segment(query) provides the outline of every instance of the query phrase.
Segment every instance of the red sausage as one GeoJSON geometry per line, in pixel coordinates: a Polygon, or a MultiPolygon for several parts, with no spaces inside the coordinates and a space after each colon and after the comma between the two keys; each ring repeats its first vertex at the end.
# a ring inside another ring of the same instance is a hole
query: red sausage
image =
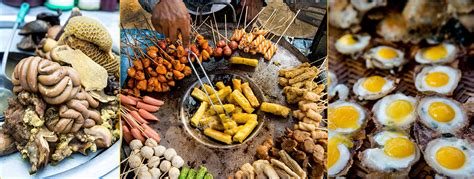
{"type": "Polygon", "coordinates": [[[137,97],[128,95],[127,97],[128,97],[138,102],[138,101],[142,101],[143,100],[137,97]]]}
{"type": "Polygon", "coordinates": [[[158,106],[162,106],[164,103],[164,101],[153,98],[149,96],[144,96],[143,99],[143,101],[151,105],[158,106]]]}
{"type": "Polygon", "coordinates": [[[138,102],[136,107],[139,109],[143,109],[149,112],[156,112],[158,111],[160,107],[156,106],[155,106],[141,102],[138,102]]]}
{"type": "Polygon", "coordinates": [[[128,143],[129,143],[133,140],[133,136],[131,135],[130,130],[126,125],[122,125],[122,135],[124,140],[128,143]]]}
{"type": "Polygon", "coordinates": [[[156,131],[149,129],[145,129],[144,132],[148,137],[153,139],[158,143],[160,143],[161,139],[160,135],[157,133],[156,132],[156,131]]]}
{"type": "Polygon", "coordinates": [[[148,123],[145,119],[143,119],[137,111],[131,111],[130,114],[133,118],[141,124],[148,123]]]}
{"type": "Polygon", "coordinates": [[[127,96],[120,94],[120,99],[121,103],[135,106],[137,103],[138,102],[134,100],[128,96],[127,96]]]}
{"type": "Polygon", "coordinates": [[[142,124],[141,127],[145,129],[144,130],[148,129],[153,130],[150,126],[146,124],[142,124]]]}
{"type": "Polygon", "coordinates": [[[147,111],[143,109],[139,109],[138,111],[141,117],[142,117],[147,120],[159,121],[159,119],[154,115],[147,111]]]}
{"type": "Polygon", "coordinates": [[[139,140],[143,143],[145,142],[145,138],[137,128],[132,128],[130,132],[131,132],[131,133],[134,138],[139,140]]]}

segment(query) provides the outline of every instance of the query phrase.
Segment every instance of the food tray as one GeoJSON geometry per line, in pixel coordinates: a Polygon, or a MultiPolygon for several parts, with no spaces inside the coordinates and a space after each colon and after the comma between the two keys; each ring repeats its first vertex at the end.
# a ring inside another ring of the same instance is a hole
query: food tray
{"type": "MultiPolygon", "coordinates": [[[[415,70],[418,64],[413,59],[408,59],[408,63],[404,65],[403,70],[392,75],[389,70],[371,69],[366,68],[365,59],[360,58],[354,59],[351,57],[340,54],[335,48],[335,44],[336,40],[347,32],[329,25],[329,45],[328,47],[329,69],[335,73],[340,84],[345,84],[349,89],[349,99],[355,99],[355,95],[352,90],[352,87],[358,79],[372,75],[388,76],[391,75],[401,79],[393,93],[401,92],[406,95],[417,97],[418,96],[422,96],[423,94],[417,91],[414,84],[415,70]]],[[[470,97],[474,97],[474,66],[472,63],[472,59],[468,59],[467,55],[462,55],[458,57],[459,61],[458,67],[462,72],[462,77],[452,97],[453,98],[461,103],[465,103],[470,97]]],[[[433,177],[437,174],[432,168],[427,165],[422,156],[421,156],[419,161],[412,167],[408,177],[415,178],[424,178],[429,176],[433,177]]],[[[354,161],[346,177],[350,178],[367,177],[368,171],[363,167],[361,165],[356,153],[353,157],[354,161]]],[[[375,125],[369,116],[367,127],[365,129],[366,134],[371,134],[376,130],[375,125]]],[[[358,103],[370,110],[377,100],[371,101],[358,101],[358,103]]],[[[362,147],[357,150],[357,152],[362,151],[370,147],[370,143],[366,137],[363,141],[362,147]]],[[[410,54],[410,49],[409,45],[398,45],[397,48],[405,48],[405,54],[410,54]]],[[[410,134],[413,139],[417,139],[416,138],[412,129],[410,134]]],[[[372,43],[377,36],[372,35],[372,43]]],[[[472,120],[470,130],[474,128],[472,120]]]]}
{"type": "MultiPolygon", "coordinates": [[[[203,134],[203,130],[191,126],[189,121],[198,109],[200,105],[200,102],[191,96],[191,92],[195,87],[200,88],[199,80],[197,81],[189,87],[186,91],[185,96],[183,96],[180,108],[180,117],[183,124],[186,130],[186,132],[201,143],[209,147],[214,148],[232,148],[237,147],[253,139],[258,133],[264,124],[266,116],[260,109],[256,109],[255,113],[257,114],[258,118],[258,124],[256,127],[243,142],[242,144],[235,143],[228,145],[222,143],[212,139],[208,137],[203,134]]],[[[265,102],[265,98],[260,88],[250,79],[244,76],[234,74],[218,73],[217,74],[209,75],[209,78],[214,86],[217,82],[221,81],[227,86],[232,85],[232,79],[240,79],[244,82],[248,82],[250,87],[254,93],[260,103],[265,102]]],[[[207,84],[209,81],[205,78],[201,78],[204,84],[207,84]]],[[[219,105],[219,103],[214,103],[214,105],[219,105]]]]}
{"type": "MultiPolygon", "coordinates": [[[[212,148],[200,143],[196,140],[187,132],[181,119],[180,112],[181,103],[185,97],[188,89],[196,84],[197,78],[194,72],[191,76],[177,82],[175,87],[169,93],[147,93],[153,97],[165,101],[165,103],[155,115],[161,120],[159,123],[149,125],[160,134],[162,139],[160,144],[169,147],[174,148],[181,157],[187,162],[186,165],[194,167],[204,164],[213,175],[217,178],[223,178],[232,175],[236,171],[245,163],[250,162],[255,160],[256,146],[260,144],[269,137],[274,138],[279,137],[284,135],[286,126],[291,128],[296,122],[296,119],[287,119],[269,114],[263,120],[262,127],[255,137],[240,145],[229,149],[212,148]]],[[[254,68],[240,65],[231,65],[227,59],[216,60],[212,58],[208,61],[204,62],[203,65],[208,75],[212,75],[220,73],[231,74],[247,78],[254,82],[261,90],[266,102],[278,103],[286,105],[286,100],[282,93],[282,89],[278,84],[278,73],[279,69],[294,67],[309,60],[286,41],[281,40],[276,53],[271,62],[267,62],[260,58],[258,67],[254,68]],[[278,67],[275,63],[279,63],[278,67]]],[[[202,29],[201,35],[208,39],[211,46],[212,36],[209,29],[202,29]]],[[[129,148],[123,144],[124,152],[129,154],[129,148]]],[[[261,56],[253,56],[245,54],[239,56],[256,58],[261,56]]],[[[122,56],[122,64],[127,59],[122,56]]],[[[224,25],[220,25],[219,30],[223,29],[224,25]]],[[[201,79],[204,75],[200,72],[201,79]]],[[[238,51],[232,55],[237,55],[238,51]]],[[[227,27],[231,29],[232,25],[227,27]]],[[[121,159],[125,158],[123,154],[121,159]]],[[[276,36],[273,40],[277,40],[276,36]]]]}

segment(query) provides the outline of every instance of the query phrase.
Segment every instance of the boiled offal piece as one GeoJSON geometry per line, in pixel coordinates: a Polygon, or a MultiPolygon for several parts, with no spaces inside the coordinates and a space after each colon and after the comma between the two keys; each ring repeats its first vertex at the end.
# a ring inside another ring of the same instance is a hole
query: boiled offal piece
{"type": "Polygon", "coordinates": [[[61,104],[74,98],[81,88],[80,78],[76,70],[70,67],[62,66],[58,63],[37,57],[29,57],[20,61],[15,68],[12,77],[12,82],[14,85],[13,92],[17,93],[24,90],[35,93],[39,92],[46,103],[53,105],[61,104]]]}
{"type": "Polygon", "coordinates": [[[71,100],[64,104],[59,107],[59,118],[54,118],[46,122],[46,126],[51,130],[60,133],[73,133],[78,131],[82,127],[89,128],[102,123],[101,116],[99,112],[95,110],[89,108],[97,108],[100,103],[93,99],[88,93],[81,89],[81,91],[71,100]]]}

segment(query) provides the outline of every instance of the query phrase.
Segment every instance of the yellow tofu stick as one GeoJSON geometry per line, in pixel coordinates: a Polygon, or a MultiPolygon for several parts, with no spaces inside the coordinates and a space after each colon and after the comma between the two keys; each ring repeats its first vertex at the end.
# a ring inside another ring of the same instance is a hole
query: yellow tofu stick
{"type": "Polygon", "coordinates": [[[209,101],[205,93],[206,92],[204,92],[198,88],[194,88],[191,94],[191,96],[192,96],[199,100],[200,101],[204,101],[208,102],[209,101]]]}
{"type": "Polygon", "coordinates": [[[205,89],[209,95],[211,95],[215,94],[215,91],[217,92],[217,90],[212,90],[214,89],[210,86],[211,85],[205,84],[204,83],[203,88],[205,88],[205,89]]]}
{"type": "Polygon", "coordinates": [[[276,115],[280,115],[284,117],[288,117],[289,112],[290,114],[291,109],[282,105],[271,103],[263,102],[261,106],[260,107],[261,110],[265,112],[271,113],[276,115]]]}
{"type": "Polygon", "coordinates": [[[213,129],[221,131],[224,131],[225,129],[220,120],[219,121],[219,117],[215,116],[216,118],[216,120],[211,121],[209,125],[209,127],[211,127],[213,129]]]}
{"type": "Polygon", "coordinates": [[[238,129],[237,133],[233,136],[233,141],[242,143],[249,135],[254,129],[257,125],[259,123],[255,120],[248,120],[239,131],[238,129]]]}
{"type": "Polygon", "coordinates": [[[247,113],[251,113],[256,109],[252,108],[252,107],[250,103],[240,91],[236,90],[234,90],[231,95],[232,95],[233,100],[235,100],[247,113]]]}
{"type": "Polygon", "coordinates": [[[215,115],[216,113],[215,109],[216,111],[217,109],[217,114],[221,114],[224,113],[224,108],[227,113],[232,113],[235,108],[235,105],[231,104],[225,104],[223,105],[214,105],[214,107],[211,106],[209,110],[209,114],[211,115],[215,115]]]}
{"type": "Polygon", "coordinates": [[[232,93],[232,91],[231,87],[226,87],[222,89],[217,92],[217,93],[210,96],[211,100],[215,103],[219,102],[218,101],[217,95],[221,100],[223,100],[227,97],[226,96],[232,93]]]}
{"type": "Polygon", "coordinates": [[[224,114],[220,114],[219,117],[221,120],[222,125],[223,125],[225,130],[228,130],[233,128],[237,126],[236,122],[229,118],[224,114]]]}
{"type": "Polygon", "coordinates": [[[211,122],[215,120],[219,120],[220,119],[216,116],[207,116],[209,117],[205,117],[200,120],[200,126],[206,126],[210,124],[211,122]]]}
{"type": "Polygon", "coordinates": [[[252,59],[240,57],[233,56],[235,57],[231,57],[230,62],[232,64],[239,64],[255,67],[259,66],[258,65],[258,60],[256,59],[252,59]]]}
{"type": "Polygon", "coordinates": [[[236,78],[232,79],[233,89],[236,90],[241,91],[242,93],[241,84],[241,79],[234,79],[236,78]]]}
{"type": "Polygon", "coordinates": [[[205,112],[208,107],[208,103],[204,101],[203,101],[198,109],[191,119],[190,122],[191,120],[191,125],[196,126],[194,127],[198,127],[199,125],[199,123],[203,117],[203,116],[205,112]]]}
{"type": "Polygon", "coordinates": [[[221,81],[220,81],[216,83],[216,87],[220,90],[226,87],[224,83],[221,81]]]}
{"type": "Polygon", "coordinates": [[[233,114],[232,116],[232,120],[239,124],[244,124],[249,120],[253,120],[257,121],[257,117],[258,118],[257,114],[240,113],[236,114],[233,114]]]}
{"type": "Polygon", "coordinates": [[[241,107],[237,106],[236,106],[233,112],[233,114],[238,114],[243,112],[243,109],[241,107]]]}
{"type": "Polygon", "coordinates": [[[205,130],[204,128],[204,134],[207,136],[219,141],[227,144],[231,144],[232,142],[232,136],[221,132],[210,128],[206,128],[205,130]]]}
{"type": "Polygon", "coordinates": [[[251,88],[250,87],[248,82],[244,83],[241,86],[243,93],[250,103],[252,107],[256,108],[260,106],[260,104],[257,98],[254,94],[251,88]]]}
{"type": "Polygon", "coordinates": [[[239,130],[244,126],[242,125],[240,126],[238,126],[233,128],[229,130],[225,130],[224,133],[227,134],[231,135],[232,136],[236,134],[238,130],[239,130]]]}

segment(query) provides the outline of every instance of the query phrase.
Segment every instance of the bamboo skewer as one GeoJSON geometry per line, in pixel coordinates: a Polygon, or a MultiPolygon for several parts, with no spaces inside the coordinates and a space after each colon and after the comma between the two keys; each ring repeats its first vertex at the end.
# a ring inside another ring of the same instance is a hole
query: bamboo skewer
{"type": "MultiPolygon", "coordinates": [[[[217,23],[214,12],[212,15],[213,15],[214,22],[216,27],[216,30],[219,34],[219,31],[217,23]]],[[[219,36],[218,37],[218,41],[220,41],[221,40],[219,36]]]]}
{"type": "Polygon", "coordinates": [[[293,18],[290,22],[288,26],[286,27],[284,31],[276,42],[277,45],[278,43],[282,38],[293,22],[296,18],[300,11],[299,9],[293,18]]]}
{"type": "Polygon", "coordinates": [[[260,13],[257,13],[253,19],[248,23],[250,24],[248,24],[243,28],[246,29],[251,23],[252,25],[252,23],[256,18],[257,20],[257,18],[263,11],[266,7],[262,8],[259,12],[260,13]]]}
{"type": "Polygon", "coordinates": [[[227,27],[226,14],[224,16],[224,22],[225,20],[224,24],[225,36],[226,40],[227,38],[227,27]]]}

